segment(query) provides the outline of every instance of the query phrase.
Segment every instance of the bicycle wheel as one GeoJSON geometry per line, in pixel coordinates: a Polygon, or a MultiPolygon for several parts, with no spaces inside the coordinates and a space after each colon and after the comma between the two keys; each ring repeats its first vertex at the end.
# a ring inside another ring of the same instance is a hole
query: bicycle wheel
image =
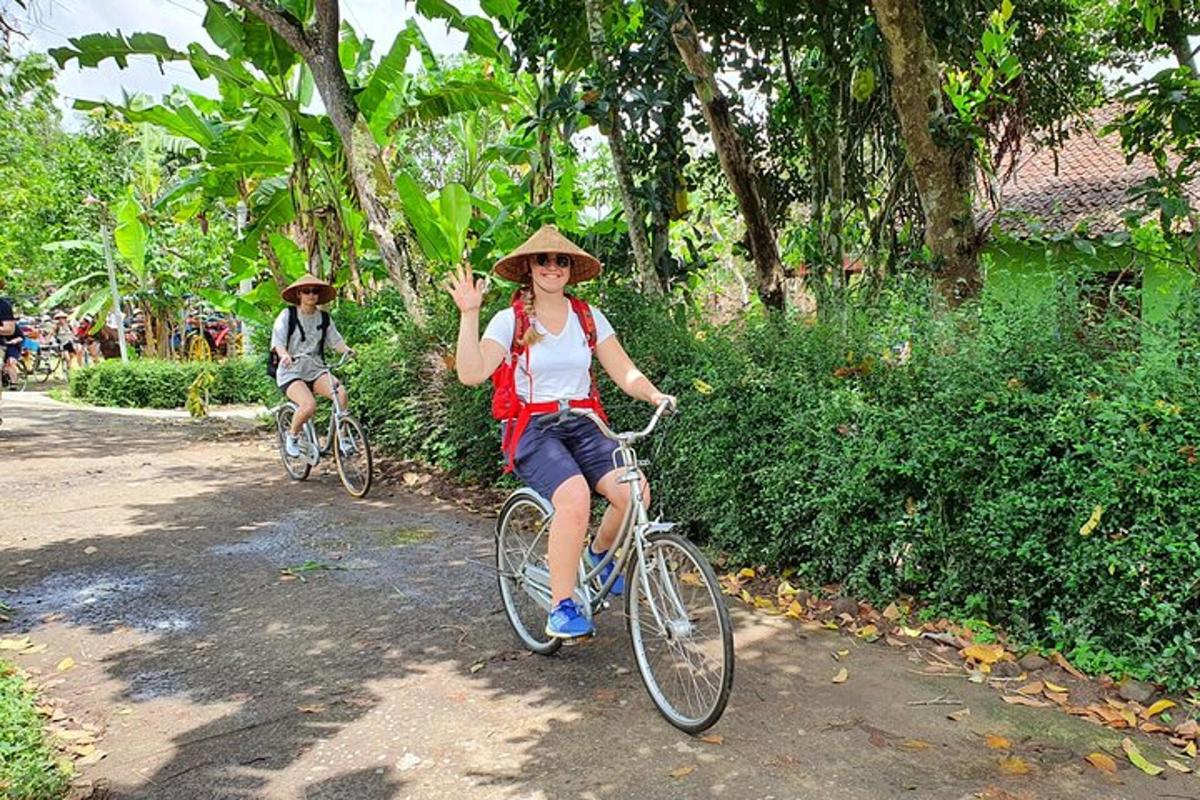
{"type": "Polygon", "coordinates": [[[697,547],[683,537],[672,533],[658,533],[647,537],[644,549],[644,568],[635,558],[626,581],[626,618],[639,673],[654,703],[672,725],[692,735],[711,727],[722,716],[731,690],[734,664],[732,628],[714,571],[697,547]]]}
{"type": "Polygon", "coordinates": [[[371,488],[373,475],[373,461],[368,438],[364,428],[355,418],[347,416],[340,419],[337,424],[334,451],[338,472],[345,489],[355,498],[365,497],[371,488]]]}
{"type": "Polygon", "coordinates": [[[61,361],[66,375],[65,362],[60,354],[50,355],[44,355],[40,354],[34,370],[30,370],[31,374],[36,372],[39,383],[44,383],[48,381],[58,369],[61,361]]]}
{"type": "Polygon", "coordinates": [[[190,338],[187,347],[187,352],[189,360],[198,361],[208,361],[212,359],[212,350],[208,342],[204,336],[200,335],[195,335],[190,338]]]}
{"type": "Polygon", "coordinates": [[[285,436],[290,427],[295,410],[291,405],[287,403],[277,413],[277,443],[281,459],[288,474],[293,480],[302,481],[307,478],[311,470],[311,466],[303,456],[297,457],[292,457],[287,454],[285,446],[285,436]]]}
{"type": "Polygon", "coordinates": [[[498,519],[496,533],[496,558],[499,589],[507,617],[515,633],[525,647],[538,654],[547,655],[555,653],[562,644],[562,640],[545,635],[545,624],[550,602],[548,567],[546,556],[549,511],[531,495],[518,492],[507,501],[498,519]],[[530,594],[531,590],[538,594],[539,600],[530,594]],[[531,575],[541,577],[531,581],[531,575]]]}

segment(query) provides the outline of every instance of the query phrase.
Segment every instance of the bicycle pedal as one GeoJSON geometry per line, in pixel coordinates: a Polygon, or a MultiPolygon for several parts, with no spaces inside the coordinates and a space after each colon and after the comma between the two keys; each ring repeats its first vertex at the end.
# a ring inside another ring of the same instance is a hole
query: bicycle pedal
{"type": "Polygon", "coordinates": [[[568,647],[576,647],[588,643],[596,638],[596,634],[593,632],[592,634],[576,637],[562,639],[563,646],[568,647]]]}

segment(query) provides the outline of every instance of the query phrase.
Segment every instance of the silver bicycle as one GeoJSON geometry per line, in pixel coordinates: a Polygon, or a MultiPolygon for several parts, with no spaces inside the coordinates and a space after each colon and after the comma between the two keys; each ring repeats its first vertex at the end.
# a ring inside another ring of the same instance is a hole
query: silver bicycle
{"type": "MultiPolygon", "coordinates": [[[[608,598],[618,575],[625,575],[624,610],[634,656],[643,682],[657,708],[672,725],[692,735],[708,729],[722,716],[732,687],[734,660],[732,628],[715,573],[697,546],[673,531],[675,523],[650,520],[642,498],[643,478],[633,443],[650,435],[669,406],[664,401],[643,431],[615,433],[598,417],[588,410],[565,408],[555,414],[559,422],[571,414],[590,418],[605,436],[618,444],[613,465],[624,472],[618,480],[629,487],[631,500],[617,538],[603,560],[592,567],[582,557],[574,600],[590,619],[609,605],[608,598]],[[598,576],[616,559],[616,566],[603,584],[598,576]]],[[[510,494],[500,513],[496,530],[496,553],[499,587],[508,620],[525,648],[548,656],[556,652],[564,640],[546,636],[543,629],[552,600],[546,551],[553,508],[547,500],[527,487],[510,494]]]]}
{"type": "MultiPolygon", "coordinates": [[[[298,407],[288,400],[275,411],[279,451],[286,471],[293,480],[302,481],[308,477],[313,466],[317,465],[323,456],[334,455],[339,476],[347,492],[355,498],[365,497],[371,488],[373,477],[373,459],[367,434],[360,422],[341,406],[337,391],[341,383],[331,370],[343,366],[350,357],[345,353],[333,367],[327,367],[322,371],[330,376],[333,398],[328,431],[323,442],[318,437],[316,427],[312,419],[305,422],[300,440],[300,455],[296,457],[288,456],[285,445],[285,438],[298,407]]],[[[312,357],[302,354],[299,358],[312,357]]]]}

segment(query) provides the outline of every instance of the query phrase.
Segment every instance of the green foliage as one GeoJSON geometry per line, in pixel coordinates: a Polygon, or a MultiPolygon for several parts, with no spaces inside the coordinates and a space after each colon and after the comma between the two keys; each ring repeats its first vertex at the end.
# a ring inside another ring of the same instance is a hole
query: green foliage
{"type": "Polygon", "coordinates": [[[176,408],[184,406],[191,386],[201,380],[202,373],[211,372],[212,384],[203,388],[212,404],[257,403],[272,404],[279,396],[276,387],[266,374],[263,360],[246,358],[214,363],[165,361],[152,359],[136,360],[124,365],[118,360],[106,360],[95,366],[72,371],[70,381],[70,392],[73,397],[97,405],[144,408],[176,408]]]}
{"type": "Polygon", "coordinates": [[[63,796],[68,787],[72,771],[68,762],[57,761],[42,732],[42,718],[35,709],[35,698],[26,680],[7,663],[0,661],[0,787],[4,797],[13,800],[57,800],[63,796]]]}

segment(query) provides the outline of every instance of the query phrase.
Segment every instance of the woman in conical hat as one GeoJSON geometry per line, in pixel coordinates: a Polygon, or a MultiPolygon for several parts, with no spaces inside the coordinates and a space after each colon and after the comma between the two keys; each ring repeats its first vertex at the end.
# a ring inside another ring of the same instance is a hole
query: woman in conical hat
{"type": "MultiPolygon", "coordinates": [[[[312,417],[316,409],[315,393],[331,399],[332,395],[331,381],[324,360],[324,350],[329,347],[340,353],[352,352],[335,326],[330,315],[318,307],[330,303],[337,295],[332,285],[311,275],[305,275],[288,286],[280,295],[289,305],[277,317],[273,325],[271,347],[278,359],[276,378],[278,387],[297,407],[284,443],[288,456],[300,457],[299,435],[305,422],[312,417]]],[[[344,385],[339,387],[339,398],[344,408],[349,401],[344,385]]]]}
{"type": "MultiPolygon", "coordinates": [[[[457,376],[465,385],[480,385],[496,372],[498,378],[492,413],[505,421],[504,446],[511,467],[525,483],[553,504],[554,512],[549,535],[550,578],[553,608],[546,625],[546,635],[563,639],[576,639],[594,634],[592,623],[573,602],[576,572],[585,543],[593,491],[608,499],[609,505],[587,554],[593,564],[598,563],[613,543],[629,500],[627,487],[617,481],[622,472],[613,465],[614,444],[586,417],[574,416],[552,427],[539,425],[539,416],[556,411],[564,401],[577,408],[587,408],[603,416],[591,371],[593,353],[613,381],[630,396],[654,404],[675,402],[637,369],[620,344],[609,321],[600,310],[564,293],[567,286],[595,278],[603,268],[598,260],[563,236],[555,227],[547,224],[493,267],[498,276],[520,284],[511,306],[492,318],[480,339],[479,316],[487,281],[475,281],[466,265],[450,278],[446,287],[461,312],[456,361],[457,376]],[[512,378],[510,391],[504,391],[506,373],[512,378]]],[[[623,579],[618,577],[612,592],[623,592],[623,579]]]]}

